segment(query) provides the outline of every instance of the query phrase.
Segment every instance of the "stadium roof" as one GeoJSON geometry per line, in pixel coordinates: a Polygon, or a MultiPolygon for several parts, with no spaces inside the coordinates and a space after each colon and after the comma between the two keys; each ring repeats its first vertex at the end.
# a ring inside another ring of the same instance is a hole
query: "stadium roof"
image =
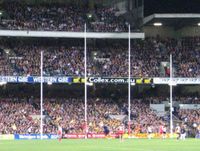
{"type": "Polygon", "coordinates": [[[168,14],[153,14],[144,18],[143,21],[143,25],[154,25],[154,23],[162,23],[163,26],[172,26],[177,27],[181,28],[179,27],[190,26],[197,26],[200,21],[200,14],[188,14],[180,13],[182,14],[176,13],[177,14],[171,13],[173,14],[169,13],[166,13],[168,14]]]}

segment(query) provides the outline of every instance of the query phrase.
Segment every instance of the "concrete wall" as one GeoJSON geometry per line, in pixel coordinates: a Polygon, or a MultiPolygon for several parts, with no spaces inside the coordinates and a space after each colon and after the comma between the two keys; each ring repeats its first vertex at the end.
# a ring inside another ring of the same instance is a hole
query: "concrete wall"
{"type": "Polygon", "coordinates": [[[175,33],[173,28],[172,27],[164,26],[160,27],[150,26],[144,26],[142,30],[145,34],[145,37],[154,37],[158,35],[160,35],[162,37],[172,37],[176,36],[176,33],[175,33]]]}
{"type": "Polygon", "coordinates": [[[174,30],[174,28],[169,26],[163,26],[159,27],[151,26],[144,26],[142,29],[143,33],[144,32],[146,37],[160,35],[162,37],[175,37],[173,38],[187,37],[200,36],[200,27],[196,26],[187,26],[182,28],[178,30],[174,30]]]}
{"type": "Polygon", "coordinates": [[[200,27],[198,26],[189,26],[185,27],[177,31],[177,35],[180,36],[184,37],[189,36],[200,36],[200,27]]]}

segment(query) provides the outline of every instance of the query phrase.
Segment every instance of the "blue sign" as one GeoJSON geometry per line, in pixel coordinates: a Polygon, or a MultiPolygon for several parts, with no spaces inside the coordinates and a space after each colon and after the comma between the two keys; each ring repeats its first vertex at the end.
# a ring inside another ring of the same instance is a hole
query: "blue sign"
{"type": "MultiPolygon", "coordinates": [[[[41,139],[41,135],[39,134],[15,134],[14,137],[15,140],[34,140],[41,139]]],[[[57,139],[58,137],[58,135],[52,134],[43,134],[42,137],[44,139],[57,139]]]]}
{"type": "MultiPolygon", "coordinates": [[[[6,83],[40,83],[41,81],[41,77],[39,76],[0,76],[0,82],[3,83],[1,82],[6,83]]],[[[71,83],[73,82],[73,78],[71,77],[43,77],[43,83],[71,83]]]]}

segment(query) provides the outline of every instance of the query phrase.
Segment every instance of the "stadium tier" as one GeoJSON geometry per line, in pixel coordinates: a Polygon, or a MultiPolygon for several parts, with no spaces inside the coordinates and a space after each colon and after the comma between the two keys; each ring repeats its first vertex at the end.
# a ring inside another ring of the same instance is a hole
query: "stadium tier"
{"type": "MultiPolygon", "coordinates": [[[[15,41],[17,40],[9,40],[2,41],[1,50],[2,65],[0,63],[0,71],[1,75],[20,75],[24,76],[31,75],[40,75],[40,51],[44,51],[44,76],[84,76],[84,47],[74,43],[72,46],[62,43],[49,41],[45,41],[45,44],[39,41],[29,41],[23,42],[23,40],[15,41]]],[[[169,54],[173,54],[173,59],[174,77],[198,77],[200,74],[199,53],[198,49],[200,41],[200,37],[187,37],[180,39],[174,39],[168,38],[164,39],[160,37],[151,37],[144,40],[135,40],[131,47],[131,77],[169,77],[170,73],[169,66],[169,54]]],[[[128,49],[122,40],[120,45],[119,41],[114,44],[106,44],[102,42],[103,44],[96,47],[88,47],[87,68],[88,76],[120,77],[128,77],[128,49]]]]}
{"type": "MultiPolygon", "coordinates": [[[[39,99],[34,99],[30,98],[29,100],[21,99],[1,99],[0,113],[1,125],[0,134],[40,134],[40,116],[39,99]]],[[[85,129],[84,112],[84,104],[83,100],[79,99],[45,99],[43,114],[44,116],[44,134],[56,134],[58,125],[61,125],[65,131],[65,134],[84,134],[85,129]]],[[[118,128],[123,122],[126,126],[126,131],[128,131],[127,118],[128,107],[125,99],[117,101],[120,103],[117,103],[111,99],[88,99],[88,133],[95,134],[100,134],[104,133],[103,125],[106,125],[113,134],[117,133],[118,128]]],[[[154,100],[155,102],[162,101],[158,98],[154,97],[149,100],[145,99],[135,99],[131,101],[131,120],[132,118],[131,131],[134,133],[146,133],[148,125],[152,125],[154,133],[159,133],[159,128],[160,124],[164,124],[168,125],[168,120],[164,119],[165,116],[159,117],[156,112],[151,109],[149,105],[146,101],[154,100]]],[[[178,112],[177,117],[184,122],[190,123],[191,125],[195,123],[200,123],[200,115],[199,110],[189,110],[180,109],[178,112]]],[[[189,98],[184,98],[184,100],[189,100],[189,98]]]]}
{"type": "Polygon", "coordinates": [[[6,17],[2,17],[2,21],[0,24],[0,29],[19,30],[31,30],[54,31],[74,31],[72,32],[84,31],[84,27],[83,25],[87,22],[90,28],[89,31],[102,32],[116,32],[127,31],[127,24],[125,24],[125,19],[122,18],[115,15],[117,10],[111,7],[105,7],[101,6],[99,7],[95,7],[92,13],[88,10],[87,6],[82,6],[71,4],[72,5],[66,4],[58,4],[50,5],[46,4],[40,5],[26,5],[19,2],[4,2],[3,5],[5,16],[6,17]]]}

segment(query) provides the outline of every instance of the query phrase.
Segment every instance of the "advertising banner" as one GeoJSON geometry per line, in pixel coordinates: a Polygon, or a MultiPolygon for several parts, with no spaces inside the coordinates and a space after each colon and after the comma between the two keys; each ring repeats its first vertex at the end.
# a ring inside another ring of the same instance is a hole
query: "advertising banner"
{"type": "MultiPolygon", "coordinates": [[[[39,76],[0,76],[0,82],[11,83],[40,83],[41,79],[41,77],[39,76]]],[[[73,82],[73,78],[71,77],[46,77],[44,76],[43,84],[44,83],[71,83],[73,82]]]]}
{"type": "MultiPolygon", "coordinates": [[[[127,135],[129,134],[124,134],[124,138],[148,138],[148,134],[146,133],[139,133],[137,134],[133,134],[127,135]]],[[[158,133],[152,133],[151,136],[153,138],[162,138],[162,135],[158,133]]],[[[166,138],[170,138],[170,133],[167,133],[166,136],[166,138]]],[[[177,134],[173,134],[172,137],[172,138],[176,138],[177,136],[177,134]]]]}
{"type": "MultiPolygon", "coordinates": [[[[81,77],[77,77],[57,76],[44,76],[43,79],[43,83],[47,83],[51,84],[56,83],[84,83],[87,81],[89,83],[96,83],[115,84],[125,84],[129,82],[129,79],[126,77],[88,77],[87,80],[81,77]]],[[[137,84],[166,84],[176,85],[179,84],[188,84],[186,85],[195,84],[200,84],[200,78],[173,78],[171,82],[170,79],[171,78],[131,78],[130,83],[134,85],[137,84]]],[[[40,83],[41,79],[41,77],[39,76],[0,76],[0,84],[9,83],[40,83]]]]}
{"type": "MultiPolygon", "coordinates": [[[[200,84],[200,78],[173,78],[172,80],[172,84],[175,84],[173,85],[178,84],[200,84]]],[[[170,78],[154,78],[153,81],[154,84],[170,84],[170,78]]]]}
{"type": "MultiPolygon", "coordinates": [[[[65,133],[64,138],[73,139],[80,139],[85,138],[85,134],[66,134],[65,133]]],[[[105,134],[87,134],[87,138],[92,138],[90,139],[99,138],[106,138],[105,134]]],[[[116,134],[111,134],[110,137],[115,138],[119,135],[116,134]]]]}
{"type": "MultiPolygon", "coordinates": [[[[0,140],[11,140],[15,139],[16,140],[34,140],[41,139],[40,136],[40,134],[17,134],[13,135],[0,135],[0,140]]],[[[96,139],[113,138],[117,138],[119,137],[118,134],[110,134],[109,136],[105,136],[105,134],[87,134],[87,138],[92,139],[96,139]]],[[[85,134],[66,134],[62,137],[65,139],[83,139],[85,138],[85,134]]],[[[129,134],[131,135],[125,134],[122,136],[125,138],[148,138],[148,134],[144,133],[139,133],[137,134],[129,134]]],[[[43,139],[57,139],[58,137],[57,135],[53,134],[43,134],[43,139]]],[[[158,133],[152,133],[151,136],[153,138],[162,138],[162,136],[158,133]]],[[[170,134],[168,133],[166,136],[166,138],[170,138],[170,134]]],[[[177,134],[173,134],[173,136],[171,137],[176,138],[177,136],[177,134]]]]}
{"type": "MultiPolygon", "coordinates": [[[[126,138],[148,138],[148,134],[144,133],[139,133],[137,134],[124,134],[123,137],[126,138]]],[[[71,139],[81,139],[85,138],[85,134],[66,134],[65,133],[64,138],[71,139]]],[[[106,137],[104,134],[89,134],[88,133],[87,138],[95,139],[102,138],[106,138],[106,137]]],[[[162,136],[158,133],[152,133],[151,136],[153,138],[162,138],[162,136]]],[[[111,138],[117,138],[120,136],[117,134],[111,134],[108,136],[107,137],[111,138]]],[[[170,134],[166,134],[166,138],[170,138],[170,134]]],[[[177,136],[177,134],[173,134],[173,136],[171,137],[176,138],[177,136]]]]}
{"type": "MultiPolygon", "coordinates": [[[[15,134],[14,137],[15,140],[32,140],[41,139],[41,138],[40,134],[15,134]]],[[[53,134],[43,134],[42,138],[45,139],[56,139],[59,137],[57,135],[53,134]]]]}

